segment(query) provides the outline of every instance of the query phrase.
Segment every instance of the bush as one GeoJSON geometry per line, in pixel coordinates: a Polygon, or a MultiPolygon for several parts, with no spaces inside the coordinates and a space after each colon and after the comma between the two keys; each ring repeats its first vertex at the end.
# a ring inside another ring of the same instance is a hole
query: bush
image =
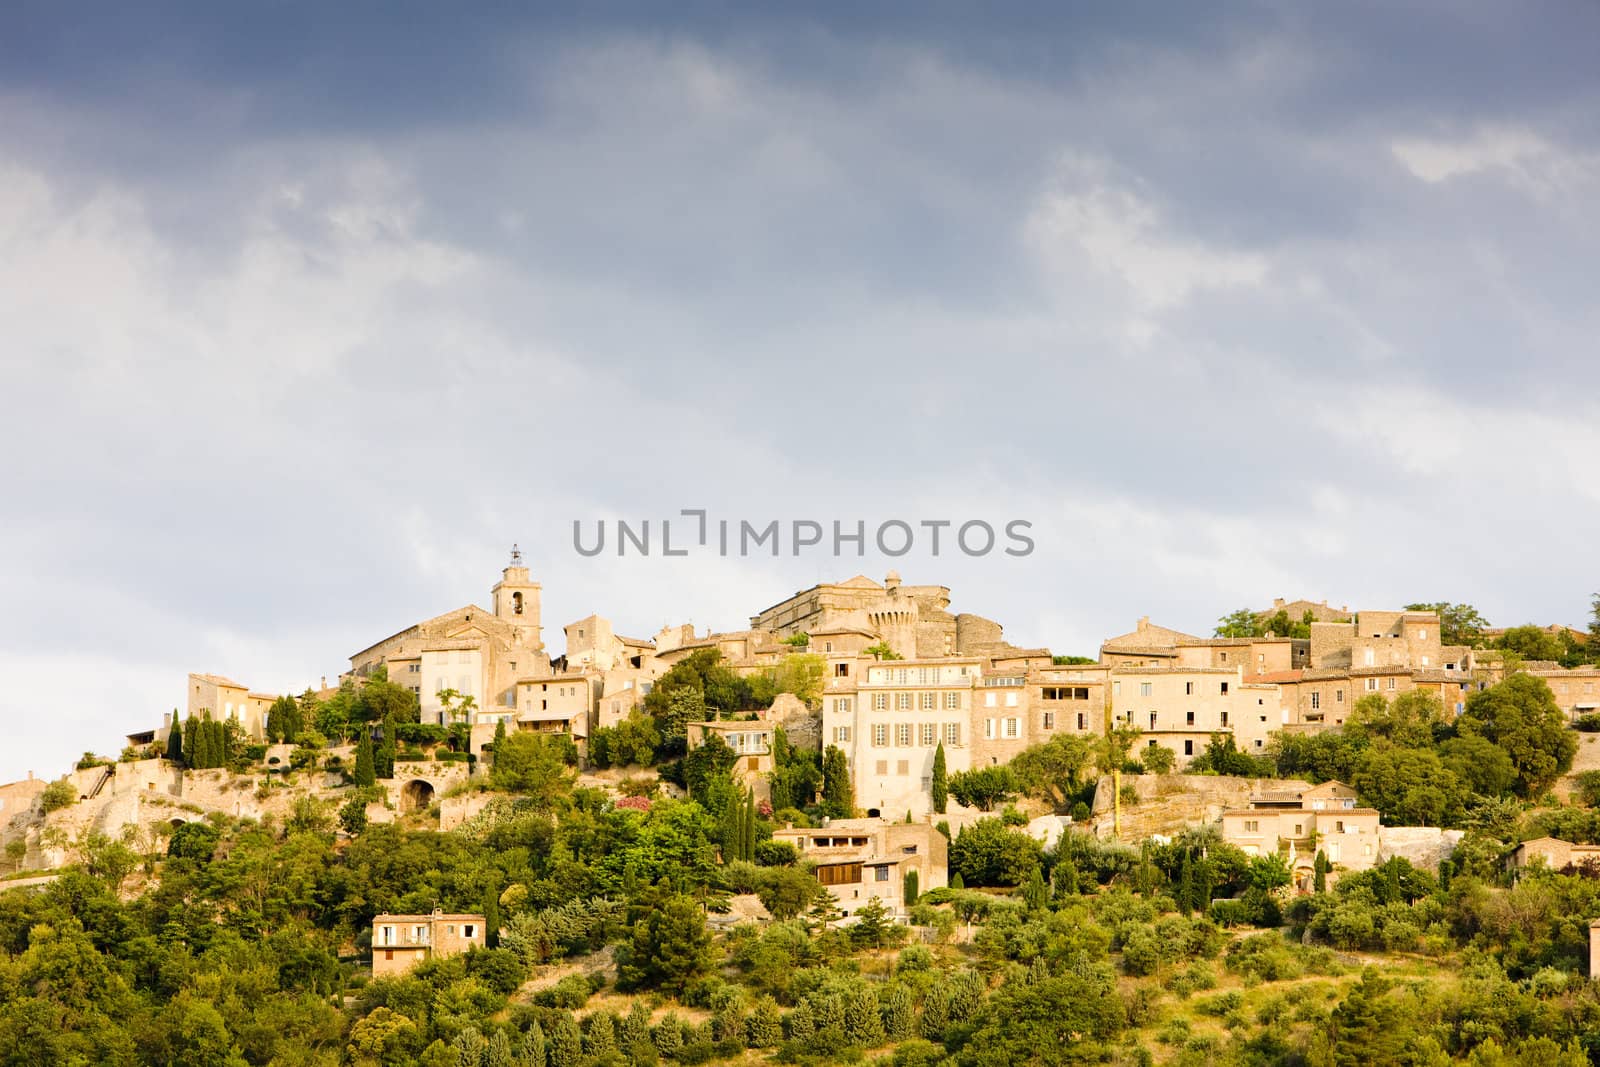
{"type": "Polygon", "coordinates": [[[1584,804],[1591,807],[1600,806],[1600,770],[1589,770],[1576,775],[1576,781],[1579,796],[1584,804]]]}
{"type": "Polygon", "coordinates": [[[1573,724],[1577,730],[1585,732],[1600,732],[1600,713],[1587,713],[1576,718],[1573,724]]]}
{"type": "Polygon", "coordinates": [[[782,841],[767,840],[756,843],[754,851],[755,861],[759,866],[768,867],[793,866],[798,862],[798,852],[792,844],[782,841]]]}
{"type": "Polygon", "coordinates": [[[421,751],[417,749],[404,749],[396,752],[394,757],[396,762],[417,762],[426,761],[429,757],[421,751]]]}
{"type": "Polygon", "coordinates": [[[1218,924],[1225,927],[1233,927],[1251,924],[1252,918],[1249,907],[1243,900],[1227,899],[1212,900],[1209,911],[1209,917],[1218,924]]]}
{"type": "Polygon", "coordinates": [[[242,751],[241,755],[243,760],[247,763],[259,763],[265,758],[268,745],[259,743],[246,746],[242,751]]]}
{"type": "Polygon", "coordinates": [[[68,779],[62,778],[50,783],[40,795],[41,809],[47,814],[69,806],[77,802],[78,798],[77,790],[68,779]]]}

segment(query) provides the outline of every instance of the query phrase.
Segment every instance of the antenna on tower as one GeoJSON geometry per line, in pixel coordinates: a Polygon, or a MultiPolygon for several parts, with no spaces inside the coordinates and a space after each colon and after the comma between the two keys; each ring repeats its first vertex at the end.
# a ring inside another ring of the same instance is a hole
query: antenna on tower
{"type": "Polygon", "coordinates": [[[511,550],[510,561],[510,566],[520,566],[522,563],[522,555],[517,544],[514,543],[511,550]]]}

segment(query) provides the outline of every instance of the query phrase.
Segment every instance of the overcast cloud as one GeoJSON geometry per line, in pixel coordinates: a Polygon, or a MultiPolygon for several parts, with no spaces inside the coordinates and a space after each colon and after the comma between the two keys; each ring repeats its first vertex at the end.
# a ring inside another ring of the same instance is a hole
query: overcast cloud
{"type": "Polygon", "coordinates": [[[951,585],[956,607],[999,618],[1012,641],[1085,654],[1141,616],[1202,633],[1231,608],[1299,595],[1374,608],[1442,598],[1473,602],[1495,623],[1586,622],[1600,490],[1594,374],[1600,229],[1600,7],[1572,4],[1118,5],[1113,13],[1040,6],[757,14],[743,7],[620,5],[559,14],[428,4],[213,6],[10,4],[0,16],[0,437],[8,459],[0,510],[0,712],[10,731],[0,779],[57,773],[85,747],[105,751],[182,700],[187,670],[223,672],[264,690],[298,690],[347,666],[348,653],[419,619],[486,596],[515,540],[544,584],[546,633],[593,611],[642,636],[671,621],[728,630],[796,588],[861,572],[951,585]],[[572,520],[668,518],[687,506],[736,520],[1030,519],[1037,548],[1028,559],[941,557],[586,559],[571,550],[572,520]]]}

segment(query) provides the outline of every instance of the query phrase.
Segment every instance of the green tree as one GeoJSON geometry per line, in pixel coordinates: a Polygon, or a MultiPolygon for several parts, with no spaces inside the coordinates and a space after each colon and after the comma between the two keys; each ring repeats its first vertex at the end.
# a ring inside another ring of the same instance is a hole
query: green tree
{"type": "Polygon", "coordinates": [[[919,895],[919,876],[916,868],[908,868],[903,878],[903,898],[905,906],[909,908],[916,903],[919,895]]]}
{"type": "Polygon", "coordinates": [[[1506,751],[1517,771],[1517,792],[1524,797],[1536,797],[1571,768],[1578,742],[1566,725],[1565,718],[1543,679],[1518,672],[1492,687],[1471,694],[1456,725],[1461,736],[1485,738],[1506,751]]]}
{"type": "Polygon", "coordinates": [[[1441,644],[1476,646],[1482,642],[1482,630],[1490,625],[1473,606],[1468,604],[1451,604],[1445,602],[1407,604],[1403,610],[1433,612],[1440,618],[1439,633],[1441,644]]]}
{"type": "Polygon", "coordinates": [[[376,777],[384,779],[393,779],[395,775],[395,767],[397,748],[396,721],[392,712],[386,714],[381,723],[381,740],[374,745],[374,769],[376,777]]]}
{"type": "Polygon", "coordinates": [[[1453,737],[1440,745],[1438,751],[1445,767],[1455,773],[1472,793],[1493,797],[1503,796],[1514,788],[1518,781],[1517,769],[1506,751],[1487,739],[1479,736],[1453,737]]]}
{"type": "Polygon", "coordinates": [[[674,894],[634,925],[631,941],[619,955],[619,984],[627,989],[655,988],[680,997],[690,983],[711,971],[715,963],[711,937],[698,904],[688,896],[674,894]]]}
{"type": "Polygon", "coordinates": [[[1317,850],[1313,865],[1314,877],[1313,887],[1315,892],[1319,894],[1326,891],[1326,878],[1331,868],[1331,864],[1323,850],[1317,850]]]}
{"type": "Polygon", "coordinates": [[[168,735],[165,756],[167,760],[175,763],[183,761],[183,735],[177,710],[174,709],[171,725],[168,735]]]}
{"type": "Polygon", "coordinates": [[[1495,642],[1495,647],[1514,653],[1524,660],[1537,660],[1558,661],[1563,658],[1566,650],[1559,639],[1555,635],[1536,625],[1523,625],[1510,628],[1495,642]]]}
{"type": "Polygon", "coordinates": [[[342,805],[339,811],[339,822],[342,829],[351,836],[357,836],[367,828],[368,822],[366,811],[366,803],[359,798],[351,798],[342,805]]]}
{"type": "Polygon", "coordinates": [[[769,995],[758,1001],[753,1012],[745,1019],[745,1042],[750,1049],[767,1049],[777,1047],[783,1040],[781,1013],[778,1005],[769,995]]]}
{"type": "Polygon", "coordinates": [[[1091,748],[1086,738],[1069,735],[1059,735],[1042,744],[1031,746],[1016,755],[1009,764],[1022,792],[1051,804],[1058,812],[1069,809],[1084,785],[1083,777],[1091,762],[1091,748]]]}
{"type": "Polygon", "coordinates": [[[570,741],[563,736],[545,737],[533,732],[517,731],[510,734],[496,751],[490,780],[496,789],[528,795],[541,807],[548,808],[569,792],[574,775],[568,761],[571,753],[570,741]]]}
{"type": "Polygon", "coordinates": [[[886,946],[894,929],[891,914],[879,898],[875,896],[855,912],[855,923],[849,928],[851,942],[858,946],[881,948],[886,946]]]}
{"type": "Polygon", "coordinates": [[[833,818],[849,818],[855,813],[855,803],[853,785],[846,756],[837,746],[829,745],[824,756],[822,766],[823,813],[833,818]]]}
{"type": "Polygon", "coordinates": [[[863,649],[863,654],[872,656],[883,661],[891,661],[904,659],[885,641],[880,641],[863,649]]]}
{"type": "Polygon", "coordinates": [[[1039,842],[1025,833],[1007,827],[999,818],[983,818],[961,829],[949,846],[949,870],[967,886],[1015,886],[1024,883],[1040,864],[1041,848],[1039,842]]]}
{"type": "Polygon", "coordinates": [[[1156,774],[1169,774],[1175,766],[1176,755],[1172,749],[1158,743],[1153,743],[1140,750],[1140,760],[1146,772],[1156,774]]]}
{"type": "Polygon", "coordinates": [[[507,734],[505,720],[502,718],[497,722],[495,732],[493,737],[491,755],[491,763],[493,762],[494,754],[499,752],[501,747],[506,740],[507,734]]]}
{"type": "Polygon", "coordinates": [[[357,745],[353,775],[353,781],[358,786],[369,787],[375,785],[376,780],[373,744],[369,733],[363,731],[357,745]]]}
{"type": "Polygon", "coordinates": [[[583,1058],[582,1035],[577,1023],[569,1012],[562,1012],[557,1018],[550,1032],[547,1047],[547,1060],[549,1067],[578,1067],[583,1058]]]}
{"type": "Polygon", "coordinates": [[[979,809],[986,812],[1017,794],[1021,787],[1017,777],[1009,765],[993,765],[950,775],[949,785],[950,793],[962,805],[979,809]]]}
{"type": "Polygon", "coordinates": [[[1214,632],[1215,636],[1227,638],[1251,638],[1263,636],[1258,624],[1258,618],[1256,612],[1248,608],[1241,608],[1219,619],[1214,632]]]}
{"type": "Polygon", "coordinates": [[[851,1044],[866,1047],[873,1047],[882,1043],[885,1037],[877,994],[870,986],[863,985],[858,987],[845,1003],[845,1034],[851,1044]]]}
{"type": "Polygon", "coordinates": [[[948,799],[948,782],[946,756],[942,740],[936,747],[933,761],[930,788],[933,810],[939,814],[946,814],[948,799]]]}
{"type": "Polygon", "coordinates": [[[1458,777],[1447,768],[1433,751],[1406,749],[1384,744],[1369,749],[1360,762],[1351,783],[1365,803],[1378,810],[1385,825],[1451,826],[1462,818],[1468,793],[1458,777]]]}
{"type": "Polygon", "coordinates": [[[1045,908],[1049,900],[1049,893],[1040,867],[1035,866],[1023,891],[1023,900],[1030,911],[1040,911],[1045,908]]]}

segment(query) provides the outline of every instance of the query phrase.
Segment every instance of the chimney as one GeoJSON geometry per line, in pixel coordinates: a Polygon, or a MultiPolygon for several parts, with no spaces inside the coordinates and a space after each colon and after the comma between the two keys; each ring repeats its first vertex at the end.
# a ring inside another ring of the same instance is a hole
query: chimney
{"type": "Polygon", "coordinates": [[[1281,597],[1274,598],[1273,605],[1274,609],[1281,609],[1285,607],[1286,603],[1285,599],[1281,597]]]}
{"type": "Polygon", "coordinates": [[[327,683],[326,676],[321,676],[320,684],[319,689],[325,690],[327,687],[327,683]]]}
{"type": "Polygon", "coordinates": [[[1148,630],[1150,621],[1148,616],[1144,616],[1139,619],[1137,625],[1137,632],[1144,632],[1148,630]]]}

